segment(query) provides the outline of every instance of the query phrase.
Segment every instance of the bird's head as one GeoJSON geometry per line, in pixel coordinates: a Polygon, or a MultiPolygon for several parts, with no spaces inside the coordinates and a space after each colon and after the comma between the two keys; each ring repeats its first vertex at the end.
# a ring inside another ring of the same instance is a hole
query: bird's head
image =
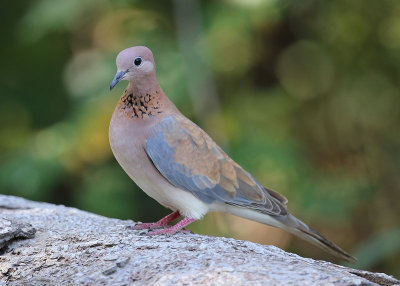
{"type": "Polygon", "coordinates": [[[144,83],[155,80],[155,65],[153,57],[151,50],[144,46],[134,46],[126,49],[120,52],[116,58],[117,72],[112,81],[110,85],[110,91],[120,80],[126,80],[130,81],[133,85],[140,85],[140,83],[144,83]]]}

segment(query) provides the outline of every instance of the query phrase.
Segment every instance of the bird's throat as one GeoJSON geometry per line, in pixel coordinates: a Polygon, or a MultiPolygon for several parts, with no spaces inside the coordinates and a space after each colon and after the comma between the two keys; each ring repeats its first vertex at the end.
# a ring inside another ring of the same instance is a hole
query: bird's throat
{"type": "Polygon", "coordinates": [[[122,112],[123,111],[125,115],[134,119],[147,119],[162,113],[161,108],[162,103],[161,96],[162,91],[158,88],[152,91],[144,92],[140,92],[136,90],[133,90],[128,87],[124,92],[119,102],[118,106],[122,112]]]}

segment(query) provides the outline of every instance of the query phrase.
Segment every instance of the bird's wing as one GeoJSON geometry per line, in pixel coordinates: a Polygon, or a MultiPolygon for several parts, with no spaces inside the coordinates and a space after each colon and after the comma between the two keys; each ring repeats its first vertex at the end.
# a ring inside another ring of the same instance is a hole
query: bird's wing
{"type": "Polygon", "coordinates": [[[173,185],[191,193],[206,203],[219,202],[253,209],[260,212],[276,216],[287,215],[286,198],[276,192],[263,187],[246,171],[231,159],[202,129],[186,118],[180,115],[173,115],[165,118],[151,129],[151,135],[146,141],[145,150],[151,160],[162,175],[173,185]]]}

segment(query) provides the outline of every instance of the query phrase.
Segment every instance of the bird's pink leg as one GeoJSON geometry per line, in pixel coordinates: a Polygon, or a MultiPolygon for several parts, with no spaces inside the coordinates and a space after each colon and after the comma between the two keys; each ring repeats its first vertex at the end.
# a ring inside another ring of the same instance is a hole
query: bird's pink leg
{"type": "Polygon", "coordinates": [[[196,220],[188,217],[185,217],[185,218],[173,226],[172,226],[168,228],[156,230],[149,232],[148,235],[152,235],[167,234],[171,235],[174,234],[182,229],[186,226],[195,221],[196,220]]]}
{"type": "Polygon", "coordinates": [[[134,226],[133,229],[137,230],[144,229],[148,229],[148,228],[152,229],[162,227],[167,225],[171,222],[180,217],[179,211],[176,211],[166,216],[158,221],[154,223],[142,223],[134,226]]]}

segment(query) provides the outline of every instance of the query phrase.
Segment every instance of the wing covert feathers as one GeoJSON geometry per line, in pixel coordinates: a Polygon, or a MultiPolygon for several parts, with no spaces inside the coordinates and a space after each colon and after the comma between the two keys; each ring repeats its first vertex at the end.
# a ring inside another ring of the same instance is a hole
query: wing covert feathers
{"type": "Polygon", "coordinates": [[[190,192],[206,203],[211,203],[215,201],[243,207],[247,207],[266,214],[277,216],[286,215],[287,211],[285,204],[286,200],[282,195],[263,187],[255,180],[253,176],[232,160],[202,129],[186,118],[180,115],[171,115],[160,122],[152,128],[152,135],[147,139],[145,148],[148,155],[156,167],[167,180],[174,185],[190,192]]]}

